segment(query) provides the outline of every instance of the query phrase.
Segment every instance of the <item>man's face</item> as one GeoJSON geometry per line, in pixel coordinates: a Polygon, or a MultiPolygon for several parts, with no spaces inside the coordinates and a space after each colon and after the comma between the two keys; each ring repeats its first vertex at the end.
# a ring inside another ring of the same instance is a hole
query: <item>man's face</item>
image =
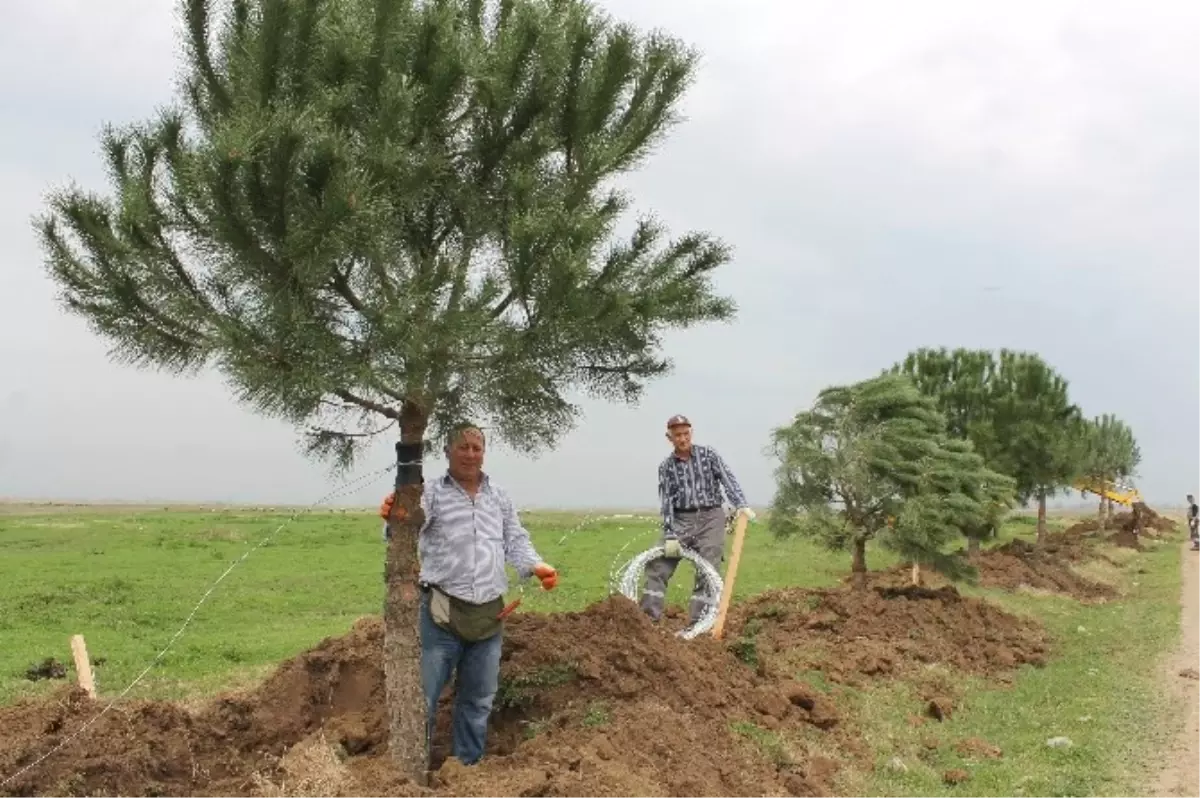
{"type": "Polygon", "coordinates": [[[682,453],[690,451],[692,445],[691,438],[692,431],[690,426],[684,425],[677,425],[668,430],[668,435],[674,447],[675,451],[682,453]]]}
{"type": "Polygon", "coordinates": [[[473,480],[478,478],[482,468],[485,450],[485,443],[482,433],[477,429],[469,428],[459,433],[453,440],[447,451],[450,472],[453,476],[460,479],[473,480]]]}
{"type": "Polygon", "coordinates": [[[1194,503],[1195,501],[1193,496],[1192,495],[1188,495],[1186,500],[1190,503],[1194,503]]]}

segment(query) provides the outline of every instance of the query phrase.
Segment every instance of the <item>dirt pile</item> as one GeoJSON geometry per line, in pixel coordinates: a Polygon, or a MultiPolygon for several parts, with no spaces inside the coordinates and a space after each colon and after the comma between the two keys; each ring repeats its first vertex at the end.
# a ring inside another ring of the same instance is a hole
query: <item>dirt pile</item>
{"type": "MultiPolygon", "coordinates": [[[[286,662],[254,691],[215,700],[195,713],[168,702],[119,703],[63,748],[1,788],[0,794],[251,795],[307,794],[574,795],[807,795],[828,792],[829,763],[800,761],[763,742],[776,730],[808,725],[827,730],[838,728],[838,714],[823,696],[789,679],[768,678],[741,663],[722,643],[708,639],[685,641],[650,623],[633,604],[618,596],[579,613],[515,616],[508,626],[488,758],[478,767],[464,768],[451,758],[437,773],[430,793],[395,774],[387,758],[385,699],[382,666],[383,626],[378,618],[363,619],[344,637],[327,639],[312,650],[286,662]]],[[[103,708],[77,691],[65,690],[48,700],[26,701],[0,710],[0,776],[8,777],[53,749],[103,708]]],[[[435,762],[445,756],[449,699],[444,700],[434,744],[435,762]]]]}
{"type": "MultiPolygon", "coordinates": [[[[1120,593],[1111,586],[1082,577],[1070,566],[1103,556],[1096,550],[1098,524],[1087,520],[1064,531],[1048,534],[1041,546],[1017,538],[1003,545],[981,551],[974,560],[979,586],[1012,590],[1024,587],[1067,595],[1085,601],[1101,601],[1117,597],[1120,593]]],[[[878,586],[902,587],[911,584],[910,566],[900,565],[872,575],[873,582],[878,586]]],[[[946,585],[948,581],[935,572],[925,569],[921,573],[922,584],[935,587],[946,585]]],[[[966,556],[965,550],[960,550],[959,555],[966,556]]]]}
{"type": "Polygon", "coordinates": [[[1088,579],[1073,571],[1070,564],[1092,559],[1093,541],[1083,539],[1089,533],[1068,530],[1062,533],[1048,535],[1041,546],[1017,539],[998,547],[981,552],[975,564],[979,574],[979,585],[1014,590],[1022,586],[1068,595],[1083,600],[1102,600],[1116,597],[1119,593],[1111,586],[1088,579]]]}
{"type": "Polygon", "coordinates": [[[1105,538],[1108,543],[1120,547],[1133,549],[1139,551],[1143,549],[1138,534],[1131,530],[1126,530],[1122,529],[1112,533],[1105,538]]]}
{"type": "Polygon", "coordinates": [[[864,678],[896,675],[911,667],[939,662],[973,674],[996,675],[1024,664],[1044,665],[1050,646],[1045,631],[1032,620],[1016,617],[989,603],[962,595],[950,585],[935,590],[916,586],[877,586],[863,590],[816,590],[790,589],[765,593],[736,608],[733,628],[740,637],[730,645],[743,651],[742,656],[763,662],[781,654],[788,669],[801,664],[823,673],[831,681],[858,685],[864,678]]]}
{"type": "Polygon", "coordinates": [[[1134,505],[1132,511],[1124,511],[1113,515],[1108,525],[1122,531],[1132,533],[1136,530],[1136,521],[1135,514],[1140,514],[1143,534],[1154,537],[1177,530],[1176,522],[1159,514],[1147,505],[1139,502],[1134,505]]]}

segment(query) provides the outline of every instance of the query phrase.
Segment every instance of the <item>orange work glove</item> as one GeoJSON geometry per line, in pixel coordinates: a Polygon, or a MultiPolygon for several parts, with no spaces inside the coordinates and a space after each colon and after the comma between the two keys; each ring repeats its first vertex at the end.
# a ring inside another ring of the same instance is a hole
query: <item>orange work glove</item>
{"type": "MultiPolygon", "coordinates": [[[[379,514],[385,521],[390,519],[391,512],[395,499],[395,493],[389,493],[385,498],[382,503],[379,510],[379,514]]],[[[397,509],[397,520],[403,521],[406,516],[403,506],[397,509]]]]}
{"type": "Polygon", "coordinates": [[[533,568],[533,573],[541,582],[542,590],[552,590],[557,584],[558,578],[557,571],[552,567],[545,563],[540,563],[533,568]]]}

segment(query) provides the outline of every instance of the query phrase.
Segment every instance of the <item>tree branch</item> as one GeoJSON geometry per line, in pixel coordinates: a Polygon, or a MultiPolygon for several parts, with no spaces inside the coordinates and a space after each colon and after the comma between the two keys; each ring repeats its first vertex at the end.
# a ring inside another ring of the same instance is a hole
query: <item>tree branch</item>
{"type": "Polygon", "coordinates": [[[346,402],[380,414],[388,418],[400,421],[400,412],[386,405],[356,395],[346,390],[338,390],[333,392],[334,395],[346,402]]]}
{"type": "Polygon", "coordinates": [[[347,272],[342,272],[335,264],[332,268],[331,288],[348,303],[353,310],[364,316],[368,315],[368,310],[364,304],[356,295],[349,282],[349,272],[352,267],[348,267],[347,272]]]}

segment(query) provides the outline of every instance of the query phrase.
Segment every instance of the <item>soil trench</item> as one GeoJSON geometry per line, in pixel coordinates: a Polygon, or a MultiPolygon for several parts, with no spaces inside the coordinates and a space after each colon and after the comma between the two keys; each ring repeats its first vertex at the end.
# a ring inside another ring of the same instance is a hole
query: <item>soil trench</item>
{"type": "Polygon", "coordinates": [[[1163,754],[1163,761],[1154,785],[1147,794],[1155,796],[1200,796],[1200,682],[1197,670],[1200,666],[1200,552],[1190,551],[1190,541],[1183,542],[1181,636],[1179,647],[1166,659],[1160,670],[1164,692],[1180,701],[1186,709],[1175,739],[1163,754]]]}

